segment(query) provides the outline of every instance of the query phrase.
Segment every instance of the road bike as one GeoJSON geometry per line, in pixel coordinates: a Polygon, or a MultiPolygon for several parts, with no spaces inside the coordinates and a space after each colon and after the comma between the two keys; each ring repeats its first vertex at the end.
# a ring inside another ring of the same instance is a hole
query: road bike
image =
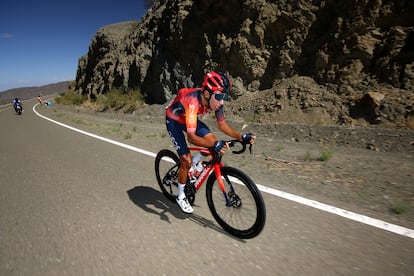
{"type": "MultiPolygon", "coordinates": [[[[266,217],[266,213],[265,204],[261,193],[252,179],[246,174],[239,169],[227,166],[222,161],[222,154],[215,154],[212,150],[208,148],[192,146],[189,150],[196,153],[199,152],[204,156],[202,161],[203,168],[198,178],[194,179],[190,172],[185,187],[185,195],[192,206],[194,204],[196,192],[199,190],[203,183],[207,180],[206,189],[206,197],[209,208],[213,216],[219,225],[227,232],[236,237],[244,239],[249,239],[257,236],[264,228],[266,217]]],[[[180,165],[180,160],[177,154],[167,149],[160,150],[155,159],[155,172],[158,183],[164,195],[175,203],[178,191],[177,182],[178,172],[180,165]]],[[[233,150],[232,153],[237,154],[243,153],[246,149],[246,145],[237,140],[227,141],[229,147],[234,147],[237,143],[242,145],[241,150],[233,150]]]]}

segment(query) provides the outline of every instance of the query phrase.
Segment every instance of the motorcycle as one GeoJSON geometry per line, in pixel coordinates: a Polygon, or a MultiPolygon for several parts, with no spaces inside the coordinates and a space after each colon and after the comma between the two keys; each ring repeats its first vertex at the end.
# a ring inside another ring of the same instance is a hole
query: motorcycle
{"type": "Polygon", "coordinates": [[[21,103],[16,103],[15,108],[16,113],[19,115],[21,115],[23,111],[23,108],[21,103]]]}

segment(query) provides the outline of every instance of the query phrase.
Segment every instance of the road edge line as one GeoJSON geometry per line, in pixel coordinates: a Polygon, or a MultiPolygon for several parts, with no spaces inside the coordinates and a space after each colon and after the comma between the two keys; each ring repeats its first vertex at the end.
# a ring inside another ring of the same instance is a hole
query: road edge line
{"type": "MultiPolygon", "coordinates": [[[[313,208],[333,214],[358,222],[391,232],[396,234],[414,239],[414,230],[401,226],[392,224],[384,221],[359,214],[329,205],[313,200],[285,192],[256,183],[256,184],[260,191],[308,206],[313,208]]],[[[91,133],[73,127],[54,120],[38,113],[35,108],[38,104],[37,102],[32,109],[35,114],[41,118],[71,130],[91,137],[103,141],[116,145],[120,147],[153,157],[157,157],[155,153],[129,145],[91,133]]]]}

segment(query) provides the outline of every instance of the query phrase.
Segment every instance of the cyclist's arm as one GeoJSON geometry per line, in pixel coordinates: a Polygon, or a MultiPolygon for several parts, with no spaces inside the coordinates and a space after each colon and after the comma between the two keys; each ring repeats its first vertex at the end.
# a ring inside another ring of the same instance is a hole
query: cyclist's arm
{"type": "Polygon", "coordinates": [[[242,141],[241,135],[239,132],[235,130],[226,123],[226,121],[222,120],[224,121],[221,121],[217,122],[218,128],[225,134],[231,137],[240,141],[242,141]]]}
{"type": "Polygon", "coordinates": [[[221,131],[225,134],[231,137],[240,141],[242,141],[242,138],[240,133],[229,126],[225,120],[224,111],[224,107],[222,106],[215,112],[217,123],[217,125],[220,130],[221,131]]]}
{"type": "Polygon", "coordinates": [[[214,135],[208,134],[203,137],[197,135],[196,132],[197,118],[197,114],[187,114],[188,121],[186,121],[187,127],[187,136],[188,142],[189,142],[194,145],[202,147],[209,147],[207,148],[213,147],[217,139],[216,139],[214,135]],[[195,117],[193,118],[188,118],[189,116],[188,115],[193,116],[195,117]]]}
{"type": "Polygon", "coordinates": [[[213,147],[216,140],[212,138],[212,135],[207,135],[203,137],[201,137],[196,134],[197,122],[198,106],[198,102],[194,99],[189,98],[189,103],[184,105],[186,114],[186,119],[187,137],[188,141],[192,144],[203,147],[213,147]]]}
{"type": "Polygon", "coordinates": [[[210,148],[214,146],[214,144],[217,140],[214,137],[214,135],[207,135],[203,137],[197,136],[195,132],[191,133],[192,132],[188,132],[187,135],[188,141],[192,144],[197,146],[210,148]]]}

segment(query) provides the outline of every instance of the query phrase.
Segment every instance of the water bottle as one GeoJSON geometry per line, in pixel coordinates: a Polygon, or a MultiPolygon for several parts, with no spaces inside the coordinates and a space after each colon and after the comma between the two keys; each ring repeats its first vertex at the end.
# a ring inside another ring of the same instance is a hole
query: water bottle
{"type": "Polygon", "coordinates": [[[202,153],[198,153],[192,157],[192,165],[190,168],[189,172],[190,180],[191,182],[195,182],[200,174],[203,168],[203,165],[201,161],[200,160],[202,155],[200,154],[202,153]],[[200,167],[201,165],[201,169],[200,167]]]}
{"type": "Polygon", "coordinates": [[[196,179],[194,174],[194,170],[193,166],[191,166],[188,172],[188,176],[191,183],[195,182],[195,178],[196,179]]]}
{"type": "Polygon", "coordinates": [[[193,156],[192,157],[192,164],[194,167],[195,169],[195,167],[200,160],[202,155],[201,154],[199,151],[198,153],[193,156]]]}
{"type": "Polygon", "coordinates": [[[194,167],[194,172],[193,172],[195,177],[198,178],[202,172],[204,168],[204,165],[202,161],[199,161],[196,165],[195,169],[194,167]]]}

